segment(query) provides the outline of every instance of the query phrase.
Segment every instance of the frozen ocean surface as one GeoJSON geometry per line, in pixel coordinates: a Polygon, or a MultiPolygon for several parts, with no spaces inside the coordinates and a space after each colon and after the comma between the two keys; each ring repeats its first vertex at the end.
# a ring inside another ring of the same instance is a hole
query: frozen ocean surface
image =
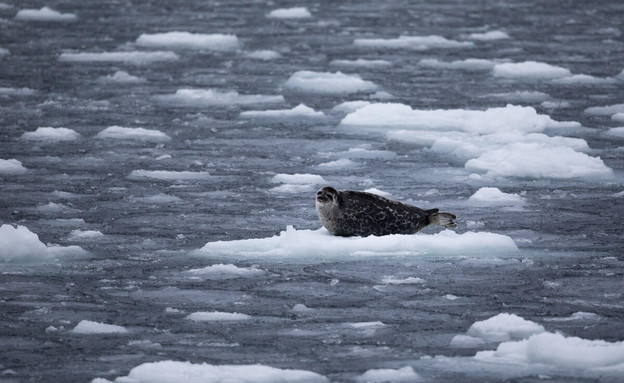
{"type": "Polygon", "coordinates": [[[0,382],[543,382],[620,382],[624,373],[624,4],[620,1],[361,1],[271,2],[255,1],[111,2],[3,0],[0,11],[0,382]],[[459,216],[455,232],[428,228],[414,236],[335,238],[322,229],[314,208],[315,191],[325,185],[373,192],[425,208],[439,208],[459,216]]]}

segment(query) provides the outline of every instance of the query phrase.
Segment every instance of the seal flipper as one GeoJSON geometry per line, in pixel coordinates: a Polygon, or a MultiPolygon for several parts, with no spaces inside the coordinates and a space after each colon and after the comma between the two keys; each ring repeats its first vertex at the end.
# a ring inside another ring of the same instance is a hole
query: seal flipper
{"type": "Polygon", "coordinates": [[[439,209],[432,209],[426,211],[431,214],[428,216],[429,220],[429,224],[438,225],[447,228],[456,228],[457,224],[453,221],[456,219],[456,216],[452,214],[443,212],[438,214],[439,209]]]}

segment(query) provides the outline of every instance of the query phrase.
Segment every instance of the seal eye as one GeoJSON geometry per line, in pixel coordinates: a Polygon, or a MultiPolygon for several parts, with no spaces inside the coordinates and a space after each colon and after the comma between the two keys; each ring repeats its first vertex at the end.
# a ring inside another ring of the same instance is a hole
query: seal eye
{"type": "Polygon", "coordinates": [[[317,194],[317,196],[320,196],[324,193],[322,191],[318,191],[317,194]]]}

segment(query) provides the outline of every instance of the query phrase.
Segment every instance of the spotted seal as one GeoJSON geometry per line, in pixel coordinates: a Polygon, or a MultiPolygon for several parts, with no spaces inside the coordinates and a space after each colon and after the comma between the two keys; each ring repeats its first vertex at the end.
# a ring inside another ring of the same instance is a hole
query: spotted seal
{"type": "Polygon", "coordinates": [[[440,213],[438,208],[426,210],[377,195],[365,192],[346,190],[339,191],[332,187],[327,186],[320,189],[316,195],[316,210],[323,225],[331,234],[338,236],[380,236],[394,234],[412,234],[417,232],[429,225],[436,225],[448,228],[453,228],[457,226],[454,220],[456,216],[449,213],[440,213]]]}

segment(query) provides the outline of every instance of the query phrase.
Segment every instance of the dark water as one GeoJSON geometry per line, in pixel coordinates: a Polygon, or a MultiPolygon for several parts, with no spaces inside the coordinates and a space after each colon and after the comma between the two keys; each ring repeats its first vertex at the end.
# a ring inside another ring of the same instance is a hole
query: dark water
{"type": "MultiPolygon", "coordinates": [[[[0,381],[87,382],[96,377],[108,378],[127,375],[129,369],[142,363],[170,359],[212,364],[257,364],[316,371],[333,381],[352,381],[369,368],[398,368],[412,364],[425,381],[498,381],[512,378],[496,369],[457,371],[443,368],[421,356],[472,357],[479,348],[450,348],[450,339],[465,332],[471,324],[506,311],[542,324],[549,330],[587,339],[624,341],[624,245],[621,170],[624,164],[623,140],[601,134],[609,127],[619,126],[607,116],[592,116],[583,112],[587,107],[624,103],[622,81],[607,85],[557,86],[547,82],[501,81],[487,72],[429,69],[417,63],[429,57],[445,62],[467,58],[533,60],[569,68],[573,74],[614,77],[624,69],[623,4],[617,0],[590,3],[573,1],[310,2],[311,20],[269,20],[265,16],[272,9],[295,4],[268,4],[260,1],[130,1],[48,3],[54,10],[78,14],[75,22],[29,22],[12,19],[19,8],[40,8],[43,4],[20,0],[0,10],[0,46],[11,53],[0,56],[0,88],[29,88],[36,91],[29,95],[0,94],[0,159],[19,159],[29,173],[17,176],[0,176],[0,223],[21,224],[38,234],[43,243],[80,246],[89,252],[89,257],[66,257],[48,264],[0,264],[0,381]],[[540,103],[527,104],[559,121],[579,121],[588,130],[570,134],[585,139],[592,151],[615,171],[615,180],[608,181],[503,179],[497,185],[483,185],[465,180],[464,163],[411,144],[390,141],[384,135],[343,129],[338,126],[341,116],[330,111],[343,101],[367,99],[368,95],[306,95],[282,87],[290,75],[299,70],[356,72],[394,96],[393,100],[419,109],[482,109],[504,105],[508,102],[479,96],[514,91],[540,91],[569,104],[561,108],[545,109],[540,103]],[[318,173],[339,189],[375,187],[391,193],[394,199],[442,207],[461,217],[458,232],[468,231],[467,220],[484,224],[478,230],[510,235],[520,248],[520,252],[486,257],[388,257],[360,261],[289,262],[244,258],[225,261],[193,257],[188,254],[209,241],[257,238],[279,234],[289,224],[300,230],[320,227],[313,207],[313,192],[281,193],[273,191],[273,174],[318,173]],[[182,30],[196,33],[236,33],[243,46],[238,52],[176,50],[181,59],[135,66],[127,63],[70,63],[57,60],[61,53],[130,50],[140,34],[182,30]],[[174,93],[178,88],[216,88],[246,94],[284,95],[286,101],[279,108],[291,108],[302,102],[330,116],[321,120],[240,120],[239,113],[247,109],[275,109],[275,106],[177,106],[160,104],[154,96],[174,93]],[[462,41],[463,34],[503,29],[512,38],[476,43],[472,49],[364,49],[353,44],[353,39],[438,35],[462,41]],[[184,275],[185,270],[222,262],[244,267],[256,264],[269,273],[257,279],[193,280],[184,275]],[[525,192],[527,204],[520,210],[470,206],[465,200],[481,186],[497,186],[509,193],[525,192]],[[358,159],[358,167],[325,171],[317,165],[329,161],[322,153],[364,146],[374,150],[388,150],[398,155],[393,159],[358,159]],[[94,136],[109,125],[158,129],[173,138],[166,144],[96,139],[94,136]],[[79,140],[49,144],[24,141],[20,136],[39,127],[68,127],[83,135],[79,140]],[[212,177],[202,181],[138,180],[128,177],[133,170],[208,171],[212,177]],[[82,319],[122,325],[131,332],[126,335],[78,336],[69,332],[82,319]],[[195,323],[183,317],[195,311],[245,312],[255,320],[235,323],[195,323]],[[393,63],[389,68],[340,68],[329,66],[331,59],[383,59],[393,63]],[[123,70],[146,81],[138,84],[107,84],[101,78],[123,70]],[[426,283],[378,287],[383,276],[421,277],[426,283]],[[281,59],[263,61],[249,58],[243,53],[264,48],[280,52],[281,59]],[[72,240],[67,237],[73,229],[102,231],[104,237],[96,240],[72,240]],[[382,321],[386,326],[368,333],[343,326],[350,322],[382,321]],[[581,311],[595,313],[601,318],[593,321],[547,321],[581,311]],[[148,203],[136,199],[162,193],[180,198],[172,203],[148,203]],[[52,202],[66,205],[70,210],[46,213],[40,207],[52,202]],[[300,315],[290,311],[299,302],[316,310],[300,315]],[[52,193],[56,190],[75,193],[69,200],[52,193]],[[81,218],[85,224],[58,220],[81,218]],[[165,313],[169,306],[185,313],[165,313]]],[[[594,381],[598,377],[560,371],[550,374],[554,381],[594,381]]],[[[519,381],[541,381],[534,371],[519,374],[519,381]]]]}

